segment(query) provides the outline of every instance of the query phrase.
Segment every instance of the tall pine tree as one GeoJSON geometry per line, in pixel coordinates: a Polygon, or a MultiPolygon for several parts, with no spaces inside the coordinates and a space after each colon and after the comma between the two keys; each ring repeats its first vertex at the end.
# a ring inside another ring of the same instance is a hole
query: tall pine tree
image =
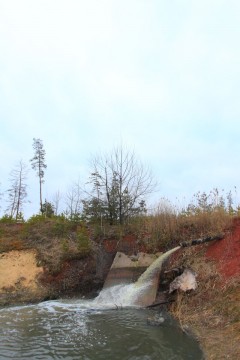
{"type": "Polygon", "coordinates": [[[40,204],[40,210],[43,215],[42,191],[42,185],[44,182],[44,170],[47,166],[45,162],[45,155],[46,153],[43,147],[43,144],[41,139],[37,138],[33,138],[33,148],[35,152],[34,157],[30,160],[32,168],[35,170],[39,179],[39,184],[40,204]]]}

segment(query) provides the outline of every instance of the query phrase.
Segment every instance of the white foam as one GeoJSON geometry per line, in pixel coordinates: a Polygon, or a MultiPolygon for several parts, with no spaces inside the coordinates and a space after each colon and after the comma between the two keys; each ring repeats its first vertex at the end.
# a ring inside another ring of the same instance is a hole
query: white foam
{"type": "Polygon", "coordinates": [[[139,277],[138,281],[132,284],[121,284],[111,287],[103,289],[100,293],[92,302],[92,306],[97,307],[105,308],[128,307],[137,307],[138,299],[148,292],[149,288],[152,284],[152,280],[155,275],[156,271],[160,271],[163,263],[169,256],[180,248],[179,246],[163,254],[151,264],[143,274],[139,277]]]}

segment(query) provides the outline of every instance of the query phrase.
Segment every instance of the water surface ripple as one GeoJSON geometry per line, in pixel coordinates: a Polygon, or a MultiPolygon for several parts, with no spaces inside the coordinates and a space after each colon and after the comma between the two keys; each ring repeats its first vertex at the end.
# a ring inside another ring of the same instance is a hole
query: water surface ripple
{"type": "Polygon", "coordinates": [[[0,359],[36,359],[43,360],[47,359],[84,360],[114,359],[129,360],[171,360],[204,359],[196,341],[182,332],[177,325],[167,314],[163,314],[166,320],[161,326],[152,326],[147,323],[147,318],[156,316],[156,310],[132,309],[99,309],[93,308],[91,301],[73,300],[71,301],[50,301],[35,305],[4,308],[0,309],[0,359]]]}

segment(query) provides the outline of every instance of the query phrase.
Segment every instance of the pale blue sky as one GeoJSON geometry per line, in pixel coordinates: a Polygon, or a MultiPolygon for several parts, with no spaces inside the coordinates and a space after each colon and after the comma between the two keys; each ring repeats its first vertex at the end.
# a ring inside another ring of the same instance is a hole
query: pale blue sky
{"type": "MultiPolygon", "coordinates": [[[[32,137],[42,138],[46,154],[47,168],[44,187],[44,196],[50,199],[57,190],[64,192],[78,178],[84,182],[89,171],[89,158],[100,151],[108,151],[122,142],[151,168],[160,185],[154,201],[164,196],[171,200],[189,198],[197,191],[210,191],[214,186],[227,191],[239,186],[240,140],[240,0],[174,0],[120,0],[40,0],[0,0],[0,149],[1,153],[0,170],[1,191],[5,191],[9,187],[8,178],[11,170],[20,159],[28,163],[33,154],[32,137]]],[[[29,173],[29,199],[33,202],[25,206],[25,214],[39,211],[37,180],[31,169],[29,173]]]]}

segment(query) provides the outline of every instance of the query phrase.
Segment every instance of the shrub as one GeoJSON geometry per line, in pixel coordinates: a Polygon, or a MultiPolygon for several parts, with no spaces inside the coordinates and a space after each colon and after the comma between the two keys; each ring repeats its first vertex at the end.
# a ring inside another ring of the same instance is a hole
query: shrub
{"type": "Polygon", "coordinates": [[[61,242],[62,251],[65,253],[69,251],[69,244],[67,240],[66,239],[62,239],[61,242]]]}
{"type": "Polygon", "coordinates": [[[11,224],[16,223],[16,221],[12,216],[8,215],[4,215],[4,216],[0,218],[0,223],[7,224],[11,224]]]}
{"type": "Polygon", "coordinates": [[[91,248],[90,243],[89,235],[86,227],[80,227],[80,228],[77,233],[77,245],[78,251],[83,252],[81,251],[88,252],[89,252],[91,248]]]}

